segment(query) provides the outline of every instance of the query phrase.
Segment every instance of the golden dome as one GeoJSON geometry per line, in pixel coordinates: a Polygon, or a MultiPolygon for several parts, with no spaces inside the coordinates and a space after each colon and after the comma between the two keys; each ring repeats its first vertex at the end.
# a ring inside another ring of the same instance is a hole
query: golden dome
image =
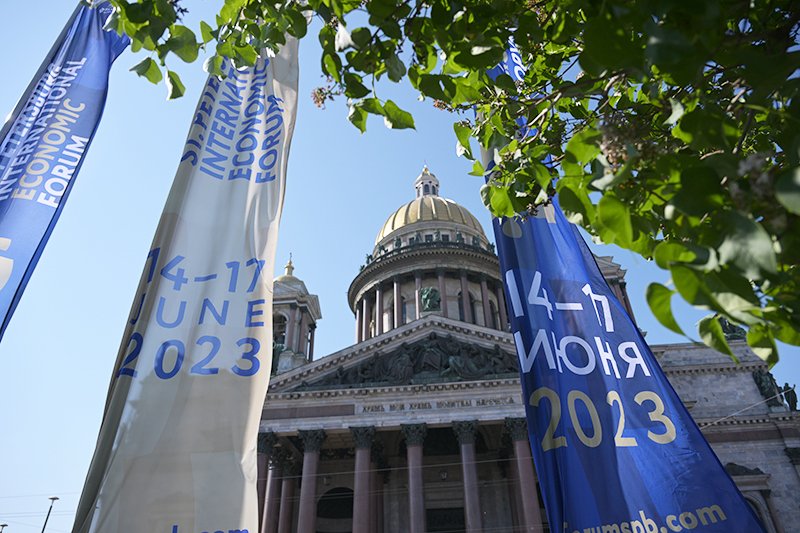
{"type": "Polygon", "coordinates": [[[484,231],[476,217],[465,208],[451,200],[433,195],[422,195],[402,206],[389,216],[376,237],[376,245],[392,233],[409,225],[421,222],[444,222],[467,226],[471,230],[485,239],[484,231]]]}

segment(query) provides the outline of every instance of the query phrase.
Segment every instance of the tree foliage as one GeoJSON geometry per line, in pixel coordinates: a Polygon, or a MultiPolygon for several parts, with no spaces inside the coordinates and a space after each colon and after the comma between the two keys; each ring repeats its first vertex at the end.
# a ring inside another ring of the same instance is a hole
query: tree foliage
{"type": "Polygon", "coordinates": [[[494,154],[496,166],[481,194],[487,206],[496,216],[514,216],[557,198],[568,216],[602,242],[615,244],[653,260],[671,274],[672,288],[654,282],[647,291],[648,302],[661,324],[683,334],[670,309],[673,294],[714,314],[699,324],[699,334],[710,345],[729,352],[720,320],[747,327],[747,341],[756,353],[773,364],[777,359],[776,340],[800,346],[800,97],[800,48],[797,44],[800,4],[791,0],[705,0],[697,3],[680,0],[318,0],[306,1],[224,0],[214,23],[201,23],[198,34],[181,24],[178,0],[111,0],[117,10],[109,25],[131,36],[135,50],[144,49],[152,54],[131,70],[151,81],[166,80],[170,98],[184,93],[179,77],[165,66],[172,55],[189,62],[196,60],[200,46],[217,46],[205,69],[220,76],[223,57],[239,65],[252,65],[260,48],[278,49],[288,36],[305,37],[308,16],[320,17],[321,66],[330,82],[313,93],[318,106],[338,96],[349,108],[349,121],[363,133],[369,115],[380,115],[389,128],[414,128],[413,116],[379,94],[380,81],[407,82],[437,107],[451,112],[460,155],[474,161],[473,174],[485,174],[471,141],[494,154]],[[492,81],[486,72],[501,61],[510,39],[517,44],[527,71],[523,82],[515,82],[505,73],[492,81]],[[517,120],[524,119],[535,133],[519,138],[517,120]]]}

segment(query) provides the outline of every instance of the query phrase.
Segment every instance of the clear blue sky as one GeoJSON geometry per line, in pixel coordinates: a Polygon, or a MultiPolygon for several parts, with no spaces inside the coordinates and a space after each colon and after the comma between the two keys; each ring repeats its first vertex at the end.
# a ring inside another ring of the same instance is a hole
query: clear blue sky
{"type": "MultiPolygon", "coordinates": [[[[179,68],[187,87],[187,95],[179,101],[166,102],[164,86],[153,86],[127,70],[144,57],[125,52],[112,70],[110,92],[104,118],[60,220],[0,346],[0,523],[9,523],[6,533],[40,532],[51,494],[59,496],[47,531],[68,533],[95,443],[110,375],[139,276],[179,158],[199,91],[205,79],[200,62],[179,68]]],[[[480,178],[468,176],[469,163],[456,157],[451,115],[418,101],[408,88],[387,87],[379,96],[390,97],[415,114],[417,131],[390,131],[374,118],[364,136],[347,123],[344,101],[333,102],[323,112],[312,105],[310,91],[322,83],[317,41],[311,32],[301,47],[300,105],[289,165],[288,183],[275,271],[279,274],[291,251],[298,275],[320,299],[323,315],[316,337],[318,358],[353,343],[354,319],[346,305],[346,291],[387,215],[413,197],[413,181],[425,163],[440,178],[442,194],[469,208],[490,232],[489,217],[479,199],[480,178]]],[[[0,115],[14,106],[74,7],[73,2],[42,0],[38,2],[4,2],[0,10],[0,42],[5,58],[0,94],[0,115]]],[[[628,271],[628,284],[637,317],[652,344],[683,341],[654,322],[642,296],[649,281],[667,282],[668,276],[643,260],[613,248],[599,248],[598,253],[614,256],[628,271]]],[[[800,349],[786,349],[775,373],[779,383],[800,381],[800,349]]],[[[211,18],[219,1],[185,2],[192,11],[186,22],[196,29],[198,18],[211,18]]],[[[683,326],[689,331],[702,313],[679,305],[677,313],[683,326]]]]}

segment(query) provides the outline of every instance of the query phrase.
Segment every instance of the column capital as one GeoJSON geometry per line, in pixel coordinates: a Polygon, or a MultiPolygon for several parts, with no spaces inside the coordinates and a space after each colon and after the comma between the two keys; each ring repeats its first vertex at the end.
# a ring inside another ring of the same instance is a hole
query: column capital
{"type": "Polygon", "coordinates": [[[457,437],[459,442],[461,445],[470,444],[475,444],[477,429],[477,420],[471,420],[467,421],[454,421],[452,428],[457,437]]]}
{"type": "Polygon", "coordinates": [[[270,454],[277,443],[278,437],[274,432],[268,431],[270,432],[261,432],[258,434],[257,449],[257,453],[262,454],[270,454]]]}
{"type": "Polygon", "coordinates": [[[420,424],[401,424],[401,429],[405,438],[407,446],[416,445],[422,445],[427,433],[427,426],[424,422],[420,424]]]}
{"type": "Polygon", "coordinates": [[[316,430],[300,430],[298,433],[303,444],[304,452],[319,452],[326,437],[325,431],[321,429],[316,430]]]}
{"type": "Polygon", "coordinates": [[[437,276],[444,275],[445,273],[445,269],[442,267],[437,267],[435,270],[437,276]]]}
{"type": "Polygon", "coordinates": [[[528,438],[527,423],[525,418],[513,418],[507,417],[505,420],[505,430],[511,437],[512,441],[527,440],[528,438]]]}
{"type": "Polygon", "coordinates": [[[270,465],[273,465],[282,468],[290,456],[290,454],[283,448],[279,446],[274,447],[269,459],[270,465]]]}
{"type": "Polygon", "coordinates": [[[415,280],[421,280],[422,276],[422,272],[418,270],[415,270],[414,273],[415,280]]]}
{"type": "Polygon", "coordinates": [[[350,427],[350,430],[354,439],[356,448],[371,448],[375,432],[375,426],[362,426],[360,427],[350,427]]]}

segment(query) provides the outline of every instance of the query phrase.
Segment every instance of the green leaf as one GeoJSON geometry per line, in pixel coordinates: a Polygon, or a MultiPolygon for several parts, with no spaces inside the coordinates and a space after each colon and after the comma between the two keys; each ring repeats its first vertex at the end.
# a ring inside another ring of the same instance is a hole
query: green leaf
{"type": "Polygon", "coordinates": [[[646,298],[649,306],[654,315],[661,324],[672,331],[682,335],[685,335],[675,319],[671,307],[671,297],[676,292],[661,284],[657,283],[651,283],[648,287],[646,293],[646,298]]]}
{"type": "Polygon", "coordinates": [[[606,14],[589,20],[585,27],[583,38],[584,42],[583,51],[580,55],[579,60],[581,67],[587,72],[594,75],[599,75],[606,70],[619,69],[640,68],[643,58],[643,42],[634,30],[623,21],[606,14]]]}
{"type": "Polygon", "coordinates": [[[669,269],[673,262],[690,263],[697,257],[694,252],[682,244],[674,242],[664,241],[657,245],[654,251],[654,258],[657,265],[663,269],[669,269]]]}
{"type": "Polygon", "coordinates": [[[203,68],[207,73],[221,77],[224,77],[224,73],[222,68],[224,63],[224,58],[218,55],[213,55],[205,60],[203,68]]]}
{"type": "Polygon", "coordinates": [[[596,214],[599,225],[608,230],[605,234],[601,234],[601,238],[608,244],[615,243],[621,246],[626,247],[630,245],[633,239],[633,229],[631,221],[631,215],[628,206],[613,196],[606,194],[600,200],[597,206],[596,214]]]}
{"type": "Polygon", "coordinates": [[[719,176],[711,168],[704,166],[695,166],[683,170],[680,175],[681,188],[672,199],[671,204],[684,213],[691,216],[700,217],[720,209],[725,202],[719,176]]]}
{"type": "Polygon", "coordinates": [[[738,139],[739,133],[736,126],[726,113],[716,108],[711,107],[707,109],[698,108],[684,115],[672,131],[673,136],[682,140],[697,150],[732,149],[738,139]]]}
{"type": "Polygon", "coordinates": [[[367,113],[360,107],[356,105],[350,105],[349,108],[348,120],[354,125],[363,133],[366,131],[366,127],[367,113]]]}
{"type": "Polygon", "coordinates": [[[456,122],[453,126],[458,141],[458,145],[467,159],[472,160],[474,159],[471,149],[470,140],[471,132],[471,128],[456,122]]]}
{"type": "Polygon", "coordinates": [[[238,59],[246,65],[250,66],[254,65],[258,58],[258,53],[252,45],[247,44],[247,45],[235,47],[236,58],[238,59]]]}
{"type": "Polygon", "coordinates": [[[800,215],[800,166],[788,171],[778,178],[775,189],[775,195],[778,200],[787,210],[796,215],[800,215]]]}
{"type": "Polygon", "coordinates": [[[156,62],[152,58],[147,58],[142,61],[130,69],[138,75],[144,77],[153,84],[158,84],[162,79],[162,73],[156,62]]]}
{"type": "Polygon", "coordinates": [[[485,173],[485,172],[484,168],[482,164],[479,160],[475,160],[473,163],[473,167],[469,175],[483,177],[485,173]]]}
{"type": "Polygon", "coordinates": [[[600,132],[593,128],[586,128],[572,137],[567,144],[566,148],[566,152],[574,158],[574,160],[580,163],[586,163],[590,162],[600,153],[600,149],[598,143],[601,138],[600,132]]]}
{"type": "Polygon", "coordinates": [[[516,215],[509,192],[507,188],[490,184],[484,184],[480,191],[483,202],[490,210],[494,216],[501,217],[510,217],[516,215]]]}
{"type": "Polygon", "coordinates": [[[299,39],[303,38],[307,33],[308,23],[306,17],[298,9],[290,8],[286,12],[286,14],[289,19],[289,30],[291,34],[299,39]]]}
{"type": "Polygon", "coordinates": [[[778,352],[773,335],[769,328],[763,325],[757,325],[749,328],[746,338],[748,344],[754,353],[760,358],[772,366],[778,362],[778,352]]]}
{"type": "Polygon", "coordinates": [[[179,98],[185,93],[185,88],[178,74],[170,70],[166,70],[165,80],[168,92],[168,100],[179,98]]]}
{"type": "Polygon", "coordinates": [[[329,75],[338,82],[341,82],[340,73],[339,71],[341,67],[341,60],[337,54],[328,52],[323,52],[323,56],[322,61],[323,71],[329,75]]]}
{"type": "Polygon", "coordinates": [[[359,102],[359,106],[364,109],[368,113],[378,115],[385,115],[385,112],[383,106],[377,98],[367,98],[359,102]]]}
{"type": "Polygon", "coordinates": [[[201,36],[203,44],[206,44],[214,39],[214,34],[211,26],[204,21],[201,21],[200,24],[201,36]]]}
{"type": "Polygon", "coordinates": [[[396,54],[392,54],[386,58],[385,63],[387,68],[389,79],[395,82],[399,82],[403,77],[406,73],[406,68],[404,64],[396,54]]]}
{"type": "Polygon", "coordinates": [[[384,113],[384,121],[387,127],[394,129],[415,129],[413,117],[411,114],[401,109],[391,100],[387,100],[383,107],[384,113]]]}
{"type": "Polygon", "coordinates": [[[731,350],[725,337],[721,326],[716,315],[711,315],[705,317],[698,322],[698,330],[702,340],[708,346],[731,357],[734,361],[738,362],[738,360],[731,350]]]}
{"type": "Polygon", "coordinates": [[[166,47],[184,61],[190,63],[197,59],[199,50],[199,45],[196,41],[195,33],[187,27],[180,25],[175,25],[170,28],[170,37],[166,43],[166,47]]]}
{"type": "Polygon", "coordinates": [[[721,243],[718,248],[720,262],[724,264],[733,264],[747,277],[751,279],[758,279],[764,274],[775,274],[777,270],[777,262],[771,238],[765,229],[759,224],[750,218],[736,211],[730,211],[717,216],[717,220],[722,237],[721,243]]]}
{"type": "Polygon", "coordinates": [[[349,98],[362,98],[369,94],[370,90],[363,85],[361,76],[348,72],[343,75],[344,77],[345,95],[349,98]]]}
{"type": "Polygon", "coordinates": [[[682,297],[689,303],[694,306],[705,309],[714,309],[719,310],[719,305],[713,297],[698,273],[694,270],[680,264],[671,264],[670,269],[671,275],[676,288],[682,297]]]}

